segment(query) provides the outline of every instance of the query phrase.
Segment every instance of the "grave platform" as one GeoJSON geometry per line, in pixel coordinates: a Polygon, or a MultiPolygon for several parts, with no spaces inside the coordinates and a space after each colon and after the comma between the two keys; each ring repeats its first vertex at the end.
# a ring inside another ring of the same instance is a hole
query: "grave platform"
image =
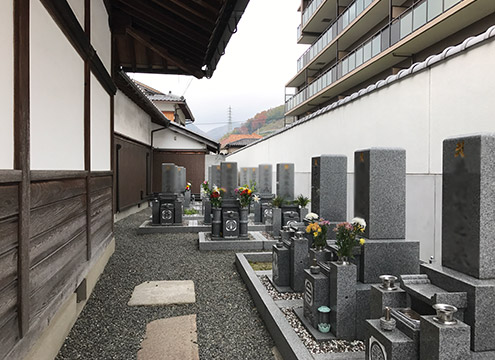
{"type": "MultiPolygon", "coordinates": [[[[277,348],[284,359],[313,360],[318,360],[322,359],[331,360],[365,360],[365,351],[357,352],[311,354],[287,320],[280,308],[279,304],[286,303],[286,301],[274,301],[250,265],[248,261],[270,261],[272,255],[271,252],[260,252],[258,253],[237,253],[235,263],[238,270],[251,295],[260,315],[263,319],[267,328],[275,343],[277,348]]],[[[299,305],[302,306],[301,300],[299,305]]]]}
{"type": "MultiPolygon", "coordinates": [[[[151,220],[147,220],[142,223],[137,230],[138,235],[139,234],[166,233],[188,233],[211,232],[211,224],[203,225],[203,217],[193,216],[184,217],[183,225],[152,225],[151,220]]],[[[262,225],[250,224],[248,226],[248,231],[266,231],[270,228],[263,224],[262,225]]]]}
{"type": "Polygon", "coordinates": [[[244,251],[265,250],[269,250],[278,241],[268,239],[259,231],[247,231],[251,238],[245,239],[227,239],[223,238],[215,239],[216,238],[208,239],[207,232],[199,232],[199,251],[211,251],[234,250],[244,251]]]}

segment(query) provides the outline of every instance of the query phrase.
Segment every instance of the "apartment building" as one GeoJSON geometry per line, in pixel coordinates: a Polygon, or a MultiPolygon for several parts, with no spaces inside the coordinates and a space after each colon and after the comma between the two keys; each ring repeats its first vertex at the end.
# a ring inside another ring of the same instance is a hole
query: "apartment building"
{"type": "Polygon", "coordinates": [[[420,62],[450,46],[457,45],[468,37],[482,33],[491,25],[495,24],[495,1],[491,0],[318,0],[310,1],[302,0],[301,10],[301,23],[297,30],[298,43],[311,45],[297,61],[297,73],[286,83],[286,94],[285,113],[286,117],[301,118],[380,80],[396,74],[402,69],[410,67],[413,63],[420,62]]]}

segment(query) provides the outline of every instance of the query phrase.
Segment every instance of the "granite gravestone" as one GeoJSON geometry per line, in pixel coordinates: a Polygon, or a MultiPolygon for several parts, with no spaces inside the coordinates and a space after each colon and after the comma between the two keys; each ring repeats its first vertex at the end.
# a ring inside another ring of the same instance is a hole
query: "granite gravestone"
{"type": "Polygon", "coordinates": [[[367,284],[380,282],[379,276],[385,274],[398,276],[402,274],[417,274],[419,270],[419,241],[405,240],[405,158],[405,150],[394,148],[372,148],[355,152],[355,173],[354,206],[355,216],[364,218],[367,224],[366,230],[363,235],[367,240],[362,249],[358,270],[360,281],[367,284]]]}
{"type": "Polygon", "coordinates": [[[238,175],[237,166],[237,162],[221,162],[221,172],[220,181],[221,187],[225,189],[224,199],[235,199],[236,195],[234,190],[237,188],[237,173],[238,175]]]}
{"type": "Polygon", "coordinates": [[[176,165],[172,163],[162,163],[162,184],[161,193],[172,194],[177,192],[176,190],[178,185],[179,179],[178,170],[176,165]]]}
{"type": "Polygon", "coordinates": [[[257,189],[261,197],[272,197],[272,164],[260,164],[258,167],[258,174],[257,189]]]}
{"type": "Polygon", "coordinates": [[[240,167],[239,178],[239,186],[250,186],[250,187],[256,183],[256,181],[257,169],[252,167],[242,167],[241,169],[240,167]]]}
{"type": "Polygon", "coordinates": [[[277,163],[276,186],[276,194],[281,197],[285,199],[286,201],[290,201],[294,200],[294,164],[286,163],[277,163]]]}
{"type": "Polygon", "coordinates": [[[213,188],[215,185],[220,187],[221,185],[221,165],[212,165],[210,168],[210,173],[211,177],[209,178],[209,182],[210,188],[213,188]]]}
{"type": "Polygon", "coordinates": [[[346,220],[347,214],[347,157],[343,155],[320,155],[322,156],[312,158],[311,177],[311,211],[316,214],[325,219],[332,222],[341,222],[346,220]]]}
{"type": "Polygon", "coordinates": [[[405,239],[405,200],[406,178],[406,154],[404,149],[390,148],[373,148],[354,152],[355,174],[354,179],[355,187],[354,210],[355,216],[365,218],[367,225],[364,235],[367,239],[405,239]]]}
{"type": "Polygon", "coordinates": [[[493,238],[495,227],[495,134],[484,134],[468,137],[448,139],[444,141],[443,162],[442,215],[442,265],[480,279],[490,279],[495,278],[495,249],[493,238]]]}
{"type": "Polygon", "coordinates": [[[178,178],[177,191],[175,192],[179,193],[183,193],[185,191],[186,183],[186,168],[181,166],[177,166],[178,178]]]}

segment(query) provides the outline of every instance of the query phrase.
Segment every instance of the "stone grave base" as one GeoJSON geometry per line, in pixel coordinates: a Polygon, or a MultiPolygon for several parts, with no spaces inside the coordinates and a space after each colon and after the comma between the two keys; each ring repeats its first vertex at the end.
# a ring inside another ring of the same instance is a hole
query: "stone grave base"
{"type": "Polygon", "coordinates": [[[304,317],[304,312],[303,308],[298,308],[294,309],[294,311],[297,316],[306,328],[317,341],[323,341],[327,340],[336,339],[336,338],[332,333],[331,331],[327,333],[323,333],[314,328],[310,323],[306,317],[304,317]]]}
{"type": "Polygon", "coordinates": [[[205,235],[208,233],[204,232],[199,232],[199,251],[210,251],[214,250],[218,251],[225,250],[237,250],[241,251],[252,250],[269,250],[277,242],[274,240],[268,240],[262,235],[260,231],[248,231],[252,238],[244,239],[227,239],[223,238],[217,239],[210,239],[210,237],[205,235]]]}
{"type": "MultiPolygon", "coordinates": [[[[169,233],[192,233],[207,232],[211,231],[211,224],[206,225],[202,224],[202,217],[201,220],[194,219],[198,217],[192,217],[184,216],[183,218],[188,225],[181,224],[165,225],[152,225],[151,220],[147,220],[142,223],[137,230],[137,234],[169,233]]],[[[248,231],[258,232],[263,231],[267,231],[267,227],[264,225],[253,225],[249,224],[248,227],[248,231]]],[[[242,250],[250,250],[248,249],[239,249],[242,250]]]]}
{"type": "Polygon", "coordinates": [[[279,351],[284,359],[304,359],[351,360],[365,360],[365,352],[328,353],[316,355],[312,355],[295,332],[280,309],[287,301],[274,301],[250,265],[248,261],[259,262],[263,262],[270,261],[272,256],[271,252],[262,252],[258,253],[240,253],[236,254],[235,264],[252,297],[260,315],[263,319],[267,328],[271,335],[279,351]]]}

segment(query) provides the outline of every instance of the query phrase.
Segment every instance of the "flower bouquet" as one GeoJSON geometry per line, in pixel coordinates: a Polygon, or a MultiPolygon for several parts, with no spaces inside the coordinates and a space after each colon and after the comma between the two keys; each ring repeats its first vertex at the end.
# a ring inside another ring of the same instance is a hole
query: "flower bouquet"
{"type": "Polygon", "coordinates": [[[359,218],[353,218],[350,223],[348,222],[342,222],[336,225],[334,229],[336,233],[336,238],[337,254],[340,260],[345,262],[348,258],[354,258],[353,254],[353,250],[354,246],[360,245],[364,245],[365,239],[359,236],[365,231],[366,225],[365,219],[359,218]]]}
{"type": "Polygon", "coordinates": [[[306,228],[306,232],[311,234],[313,238],[313,247],[317,249],[323,249],[326,245],[326,237],[328,226],[331,223],[321,218],[319,220],[311,222],[306,228]]]}
{"type": "Polygon", "coordinates": [[[191,183],[187,182],[185,189],[185,191],[189,191],[191,188],[191,183]]]}
{"type": "Polygon", "coordinates": [[[237,199],[239,200],[241,207],[248,207],[250,204],[254,196],[253,190],[248,186],[246,185],[247,186],[242,186],[237,188],[234,190],[237,195],[237,199]]]}
{"type": "Polygon", "coordinates": [[[210,196],[210,200],[212,207],[216,208],[220,208],[222,205],[222,199],[224,192],[225,194],[225,189],[223,188],[219,188],[216,186],[214,186],[210,193],[209,198],[210,196]]]}

